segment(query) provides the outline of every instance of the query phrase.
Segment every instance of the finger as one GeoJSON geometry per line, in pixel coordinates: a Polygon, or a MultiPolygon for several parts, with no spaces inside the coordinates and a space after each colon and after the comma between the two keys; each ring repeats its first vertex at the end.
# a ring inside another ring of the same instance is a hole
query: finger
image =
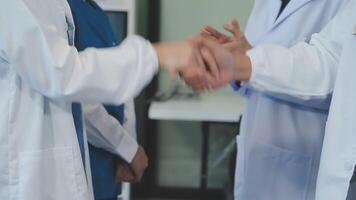
{"type": "Polygon", "coordinates": [[[223,46],[222,46],[217,42],[213,40],[209,39],[203,39],[205,40],[201,40],[199,44],[200,48],[204,48],[205,47],[214,55],[219,51],[223,49],[223,46]]]}
{"type": "Polygon", "coordinates": [[[204,30],[200,32],[199,35],[199,36],[204,38],[208,37],[212,37],[212,35],[208,32],[204,30]]]}
{"type": "Polygon", "coordinates": [[[230,32],[234,37],[236,37],[234,29],[231,24],[224,24],[223,27],[226,31],[230,32]]]}
{"type": "Polygon", "coordinates": [[[204,92],[205,91],[207,87],[202,84],[200,85],[195,85],[192,87],[190,88],[192,89],[196,92],[204,92]]]}
{"type": "Polygon", "coordinates": [[[128,171],[128,173],[126,173],[126,175],[124,179],[124,182],[135,182],[135,180],[136,182],[135,177],[132,173],[133,172],[128,171]]]}
{"type": "Polygon", "coordinates": [[[233,37],[240,37],[242,33],[240,29],[240,26],[238,20],[234,19],[230,24],[226,24],[223,26],[225,30],[229,31],[231,33],[235,36],[233,37]]]}
{"type": "Polygon", "coordinates": [[[223,43],[229,41],[230,38],[224,34],[220,32],[216,29],[210,26],[206,26],[204,30],[214,37],[218,40],[219,40],[220,43],[223,43]]]}
{"type": "Polygon", "coordinates": [[[217,38],[225,37],[223,36],[225,35],[221,33],[216,29],[210,26],[206,26],[204,29],[206,32],[217,38]]]}
{"type": "Polygon", "coordinates": [[[195,57],[199,68],[195,69],[195,73],[196,75],[195,80],[198,81],[194,83],[194,85],[198,85],[199,88],[206,87],[207,87],[207,83],[205,75],[204,71],[205,72],[207,68],[207,66],[206,66],[200,51],[200,48],[196,48],[195,51],[195,57]]]}
{"type": "Polygon", "coordinates": [[[239,21],[237,19],[233,19],[231,23],[232,28],[234,36],[237,37],[239,37],[241,34],[242,33],[240,27],[239,21]]]}
{"type": "Polygon", "coordinates": [[[119,167],[117,171],[116,178],[118,181],[119,182],[123,181],[125,177],[123,169],[120,167],[119,167]]]}
{"type": "Polygon", "coordinates": [[[127,172],[126,170],[122,177],[123,178],[119,179],[119,182],[127,182],[132,183],[136,182],[135,177],[129,169],[127,172]]]}
{"type": "Polygon", "coordinates": [[[226,82],[224,81],[220,81],[220,80],[216,82],[212,85],[212,89],[215,90],[220,88],[226,85],[226,82]]]}
{"type": "Polygon", "coordinates": [[[131,173],[128,166],[126,165],[122,165],[124,166],[119,166],[117,170],[116,178],[118,182],[132,182],[134,179],[132,175],[129,177],[126,175],[131,173]]]}
{"type": "Polygon", "coordinates": [[[205,69],[205,67],[192,67],[188,69],[181,72],[182,77],[187,85],[194,90],[199,90],[204,87],[205,83],[206,85],[206,80],[204,76],[203,76],[205,69]]]}
{"type": "Polygon", "coordinates": [[[194,55],[195,61],[197,65],[196,67],[200,67],[205,69],[205,64],[203,59],[200,53],[200,52],[199,48],[195,48],[194,51],[194,55]]]}
{"type": "Polygon", "coordinates": [[[208,87],[208,86],[207,82],[205,78],[204,79],[202,78],[196,78],[195,80],[191,80],[186,82],[189,87],[195,91],[199,91],[203,90],[208,87]]]}
{"type": "Polygon", "coordinates": [[[216,61],[212,53],[207,48],[203,47],[201,49],[202,58],[203,57],[205,62],[208,67],[210,73],[207,73],[206,75],[209,81],[212,81],[212,75],[215,79],[219,79],[219,69],[216,61]]]}
{"type": "Polygon", "coordinates": [[[241,32],[240,25],[239,21],[237,19],[233,19],[231,23],[233,28],[234,28],[234,30],[238,31],[236,32],[241,32]]]}
{"type": "Polygon", "coordinates": [[[200,90],[205,87],[206,83],[207,83],[206,78],[202,75],[203,73],[199,72],[204,70],[206,69],[196,68],[194,69],[190,68],[192,69],[188,72],[184,72],[182,77],[187,85],[195,91],[200,90]]]}

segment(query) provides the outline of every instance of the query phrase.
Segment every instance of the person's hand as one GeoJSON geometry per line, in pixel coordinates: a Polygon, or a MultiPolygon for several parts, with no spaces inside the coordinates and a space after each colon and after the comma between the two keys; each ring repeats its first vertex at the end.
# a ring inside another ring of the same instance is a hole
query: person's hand
{"type": "Polygon", "coordinates": [[[205,91],[217,88],[221,86],[226,82],[234,78],[235,69],[234,67],[235,63],[233,55],[226,49],[221,45],[222,41],[218,41],[215,37],[199,34],[193,39],[197,45],[197,49],[202,59],[203,59],[204,65],[209,66],[209,68],[218,68],[219,72],[219,76],[214,79],[208,78],[206,77],[206,73],[198,68],[193,67],[184,69],[180,72],[181,77],[189,87],[196,91],[205,91]],[[211,45],[207,46],[206,42],[210,44],[210,41],[216,43],[213,48],[211,45]],[[218,67],[219,63],[222,67],[218,67]]]}
{"type": "Polygon", "coordinates": [[[118,165],[116,175],[116,179],[121,182],[140,182],[148,165],[148,158],[142,146],[139,146],[135,156],[130,164],[122,164],[118,165]]]}
{"type": "MultiPolygon", "coordinates": [[[[205,75],[200,77],[203,79],[213,79],[218,77],[219,70],[218,72],[217,66],[211,65],[207,67],[204,62],[201,56],[200,50],[196,44],[195,40],[187,40],[189,41],[167,43],[163,43],[155,44],[154,47],[158,56],[160,66],[168,71],[171,77],[173,77],[179,72],[189,70],[187,69],[197,72],[205,75]]],[[[202,83],[207,81],[201,80],[202,83]]]]}
{"type": "Polygon", "coordinates": [[[209,86],[214,89],[221,87],[227,84],[231,81],[249,81],[251,74],[251,64],[250,60],[245,53],[237,52],[239,51],[231,52],[228,50],[216,40],[208,37],[203,37],[197,40],[199,44],[202,57],[207,66],[217,66],[219,70],[219,78],[215,80],[209,81],[209,86]]]}
{"type": "Polygon", "coordinates": [[[210,26],[206,26],[202,32],[201,31],[201,35],[214,38],[228,50],[232,52],[237,52],[244,53],[248,50],[252,48],[252,47],[241,30],[240,27],[238,20],[234,19],[230,24],[226,24],[222,27],[227,31],[231,33],[231,36],[228,36],[220,32],[216,29],[210,26]]]}
{"type": "Polygon", "coordinates": [[[180,76],[184,81],[187,85],[195,91],[204,91],[210,88],[211,87],[209,84],[208,78],[206,76],[206,70],[199,67],[189,67],[191,68],[187,68],[180,71],[180,76]]]}
{"type": "Polygon", "coordinates": [[[206,73],[198,68],[189,68],[183,69],[180,73],[186,84],[196,91],[204,91],[218,88],[225,85],[233,80],[239,81],[244,80],[248,80],[251,72],[249,60],[245,55],[246,51],[253,48],[247,40],[244,34],[240,29],[239,22],[235,19],[229,24],[224,24],[224,29],[231,33],[231,37],[222,33],[210,26],[205,27],[204,30],[199,33],[195,39],[195,43],[203,60],[204,64],[207,68],[218,69],[219,71],[216,79],[206,78],[206,73]],[[205,43],[202,48],[201,42],[205,43]]]}
{"type": "MultiPolygon", "coordinates": [[[[215,61],[213,56],[211,56],[210,52],[205,49],[203,49],[198,45],[196,50],[198,54],[197,56],[202,64],[208,67],[189,67],[184,69],[180,71],[180,75],[181,77],[189,87],[196,91],[204,91],[209,90],[212,88],[211,83],[216,81],[218,80],[220,76],[220,72],[214,73],[209,72],[208,70],[210,69],[214,69],[218,70],[218,67],[215,61]],[[214,78],[213,76],[212,78],[211,74],[215,74],[214,78]],[[204,55],[205,61],[203,58],[204,55]]],[[[198,42],[204,38],[196,37],[194,41],[198,42]]]]}
{"type": "Polygon", "coordinates": [[[141,146],[139,146],[138,150],[131,163],[130,162],[130,166],[134,174],[135,180],[137,182],[141,181],[142,178],[145,171],[148,166],[148,158],[143,147],[141,146]]]}
{"type": "Polygon", "coordinates": [[[135,176],[132,170],[131,169],[130,165],[126,163],[120,162],[117,167],[116,172],[116,181],[119,182],[128,182],[130,183],[135,182],[135,176]]]}

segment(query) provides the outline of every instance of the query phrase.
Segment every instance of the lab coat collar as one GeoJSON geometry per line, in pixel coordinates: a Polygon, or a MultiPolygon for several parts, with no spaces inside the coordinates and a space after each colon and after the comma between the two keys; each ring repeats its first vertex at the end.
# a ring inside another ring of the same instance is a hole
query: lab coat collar
{"type": "MultiPolygon", "coordinates": [[[[272,29],[276,27],[291,15],[298,10],[308,3],[309,3],[314,0],[291,0],[289,3],[280,15],[274,22],[271,28],[272,29]]],[[[281,5],[281,1],[279,0],[277,0],[279,6],[277,6],[279,11],[281,5]]],[[[275,17],[277,17],[278,13],[278,11],[277,10],[275,17]]]]}

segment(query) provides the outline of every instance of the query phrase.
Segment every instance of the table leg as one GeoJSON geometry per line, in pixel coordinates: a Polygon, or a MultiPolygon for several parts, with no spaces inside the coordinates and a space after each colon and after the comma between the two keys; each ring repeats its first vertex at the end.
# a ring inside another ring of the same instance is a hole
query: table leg
{"type": "Polygon", "coordinates": [[[209,122],[202,122],[202,157],[201,176],[201,194],[203,197],[207,190],[208,173],[209,153],[209,136],[210,130],[209,132],[210,124],[209,122]]]}

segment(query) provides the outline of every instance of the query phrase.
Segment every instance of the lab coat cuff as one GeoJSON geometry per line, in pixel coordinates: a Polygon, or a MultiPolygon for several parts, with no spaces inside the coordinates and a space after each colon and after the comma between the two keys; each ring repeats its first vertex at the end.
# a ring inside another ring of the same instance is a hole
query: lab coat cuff
{"type": "Polygon", "coordinates": [[[151,43],[149,43],[148,53],[151,58],[150,57],[152,64],[152,66],[154,70],[153,70],[155,74],[158,73],[159,69],[159,61],[158,56],[156,51],[151,43]]]}
{"type": "Polygon", "coordinates": [[[139,146],[137,142],[132,136],[128,134],[124,134],[116,150],[118,153],[126,162],[131,163],[134,157],[135,156],[139,146]]]}
{"type": "Polygon", "coordinates": [[[233,81],[232,82],[231,80],[230,85],[233,89],[235,91],[237,91],[241,89],[241,82],[233,81]]]}
{"type": "Polygon", "coordinates": [[[262,76],[263,77],[265,77],[264,73],[264,64],[263,55],[260,49],[256,48],[254,48],[246,52],[247,56],[250,58],[251,64],[251,76],[249,81],[247,82],[245,82],[245,84],[250,86],[253,87],[253,88],[258,86],[259,81],[263,80],[262,76]]]}
{"type": "MultiPolygon", "coordinates": [[[[145,53],[145,63],[148,63],[147,67],[151,68],[151,70],[146,70],[147,74],[148,73],[146,77],[154,77],[152,76],[159,72],[159,61],[157,53],[153,46],[149,41],[145,40],[146,46],[147,47],[145,53]]],[[[144,40],[143,37],[142,39],[144,40]]]]}

